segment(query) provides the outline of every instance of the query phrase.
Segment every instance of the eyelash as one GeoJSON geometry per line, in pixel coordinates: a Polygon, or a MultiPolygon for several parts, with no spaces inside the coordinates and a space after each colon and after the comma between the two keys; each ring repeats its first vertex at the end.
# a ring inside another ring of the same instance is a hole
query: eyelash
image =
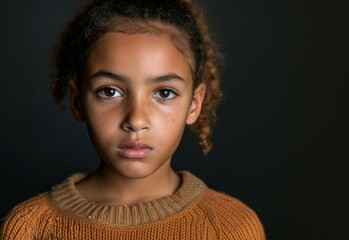
{"type": "MultiPolygon", "coordinates": [[[[98,90],[97,94],[101,97],[103,98],[110,99],[116,98],[122,96],[121,92],[116,87],[108,86],[98,90]],[[107,90],[113,92],[106,93],[107,90]],[[117,94],[117,96],[115,96],[113,95],[117,94]],[[108,96],[109,95],[111,96],[108,96]]],[[[172,99],[178,96],[178,93],[177,93],[173,90],[166,88],[162,88],[164,89],[160,89],[155,92],[154,97],[159,99],[162,100],[167,101],[172,99]],[[162,93],[161,92],[168,96],[165,96],[165,97],[158,95],[162,93]]]]}
{"type": "Polygon", "coordinates": [[[122,95],[120,91],[116,88],[111,86],[108,86],[103,88],[99,90],[98,90],[97,94],[102,97],[105,98],[110,99],[114,98],[119,97],[122,95]],[[105,91],[107,90],[111,91],[115,91],[112,93],[111,92],[112,95],[116,93],[118,93],[118,95],[116,96],[107,96],[105,91]]]}
{"type": "Polygon", "coordinates": [[[167,101],[172,99],[178,96],[178,94],[173,90],[165,88],[161,89],[159,89],[154,95],[155,97],[160,99],[163,100],[167,101]],[[167,92],[169,93],[165,95],[168,95],[172,96],[169,98],[168,96],[166,97],[157,96],[159,93],[160,95],[160,92],[167,92]]]}

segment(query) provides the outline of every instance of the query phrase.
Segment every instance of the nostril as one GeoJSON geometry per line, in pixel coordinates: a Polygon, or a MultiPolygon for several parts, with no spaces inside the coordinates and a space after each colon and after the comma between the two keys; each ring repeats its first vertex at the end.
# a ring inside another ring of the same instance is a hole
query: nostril
{"type": "Polygon", "coordinates": [[[122,126],[121,126],[124,131],[129,132],[136,132],[145,131],[149,129],[150,128],[148,124],[144,124],[144,123],[138,125],[138,124],[123,123],[122,126]]]}
{"type": "Polygon", "coordinates": [[[134,131],[134,129],[132,127],[128,126],[126,127],[127,131],[134,131]]]}

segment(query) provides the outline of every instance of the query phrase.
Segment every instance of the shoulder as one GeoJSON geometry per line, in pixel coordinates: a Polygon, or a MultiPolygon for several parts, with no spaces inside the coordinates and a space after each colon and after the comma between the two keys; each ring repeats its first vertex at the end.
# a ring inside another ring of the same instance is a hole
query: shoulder
{"type": "Polygon", "coordinates": [[[7,239],[30,239],[29,235],[30,236],[34,233],[35,227],[42,214],[49,209],[49,205],[47,199],[47,193],[42,193],[23,202],[18,205],[5,217],[4,221],[1,226],[0,233],[0,239],[4,240],[7,239]]]}
{"type": "Polygon", "coordinates": [[[249,207],[245,204],[239,200],[226,194],[222,193],[216,191],[211,189],[207,189],[203,194],[202,199],[199,204],[204,212],[206,213],[208,218],[215,228],[219,229],[220,233],[220,239],[245,239],[264,240],[265,236],[263,227],[256,213],[249,207]]]}

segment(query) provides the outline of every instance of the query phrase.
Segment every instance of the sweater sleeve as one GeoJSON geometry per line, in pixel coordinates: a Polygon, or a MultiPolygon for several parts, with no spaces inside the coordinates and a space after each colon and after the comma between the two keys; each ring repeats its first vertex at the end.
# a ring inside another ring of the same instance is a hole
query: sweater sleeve
{"type": "Polygon", "coordinates": [[[5,219],[1,226],[0,231],[0,240],[20,240],[24,239],[28,240],[35,239],[35,231],[37,223],[37,219],[39,218],[40,214],[43,210],[44,205],[42,203],[44,200],[44,194],[40,194],[42,195],[37,196],[26,201],[16,206],[9,214],[5,219]]]}
{"type": "Polygon", "coordinates": [[[212,191],[210,195],[211,195],[215,207],[211,206],[214,210],[215,220],[218,226],[220,239],[225,240],[232,240],[230,239],[239,240],[266,240],[265,235],[262,223],[260,221],[256,213],[250,208],[246,205],[240,201],[230,196],[225,194],[212,191]]]}

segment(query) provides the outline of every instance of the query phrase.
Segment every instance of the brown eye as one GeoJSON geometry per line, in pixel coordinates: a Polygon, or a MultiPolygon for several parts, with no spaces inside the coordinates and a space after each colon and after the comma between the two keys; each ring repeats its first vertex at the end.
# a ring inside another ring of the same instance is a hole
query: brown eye
{"type": "Polygon", "coordinates": [[[102,89],[98,92],[99,97],[100,96],[106,98],[115,98],[121,96],[120,92],[115,88],[113,87],[106,87],[102,89]]]}
{"type": "Polygon", "coordinates": [[[158,91],[157,91],[155,95],[155,97],[162,99],[166,99],[165,100],[171,99],[177,96],[177,95],[174,91],[167,89],[162,89],[158,91]]]}

